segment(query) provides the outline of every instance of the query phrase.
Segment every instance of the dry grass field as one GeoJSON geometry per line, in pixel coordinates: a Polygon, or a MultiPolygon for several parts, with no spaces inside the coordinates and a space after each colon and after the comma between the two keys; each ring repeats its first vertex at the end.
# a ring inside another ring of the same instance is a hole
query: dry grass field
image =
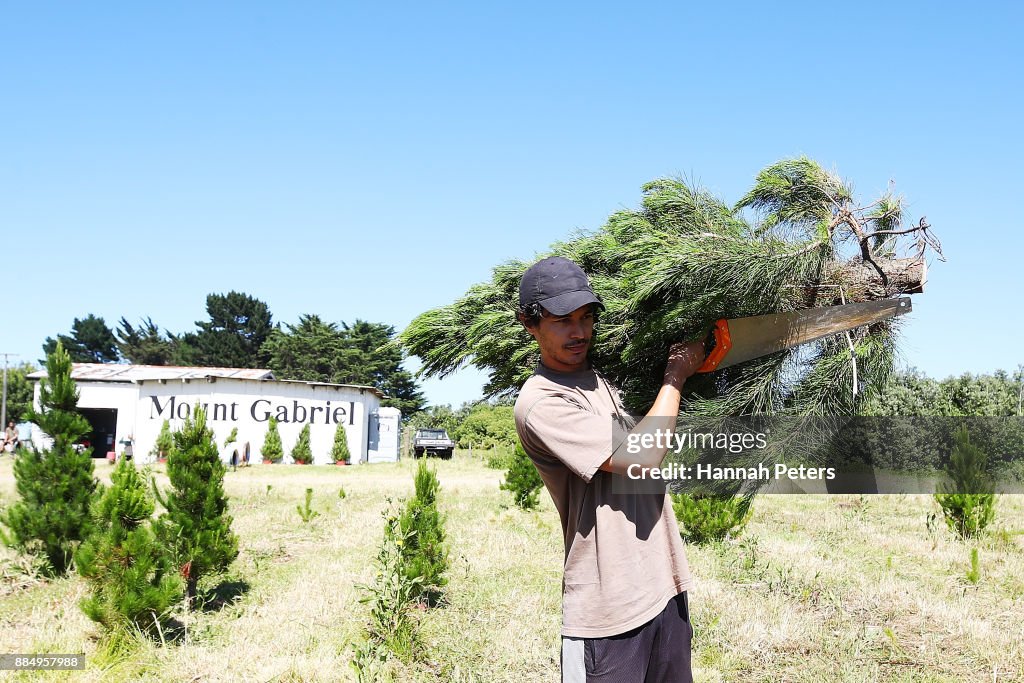
{"type": "MultiPolygon", "coordinates": [[[[697,586],[692,596],[696,681],[890,681],[895,682],[1024,681],[1024,497],[1001,497],[995,529],[974,544],[956,540],[941,523],[928,527],[927,516],[937,508],[928,496],[762,496],[755,502],[753,519],[739,539],[714,546],[687,549],[697,586]],[[979,549],[980,577],[975,584],[967,578],[971,547],[979,549]]],[[[0,551],[0,652],[87,653],[87,670],[49,673],[0,672],[4,680],[130,681],[353,681],[349,663],[368,616],[357,584],[372,583],[387,501],[411,494],[414,462],[395,464],[354,467],[257,466],[228,473],[226,483],[241,551],[229,574],[205,585],[209,600],[204,610],[179,615],[184,634],[173,644],[145,643],[129,653],[100,647],[97,628],[77,608],[85,585],[76,577],[45,581],[6,548],[0,551]],[[296,511],[308,486],[315,490],[313,506],[321,515],[306,526],[296,511]]],[[[426,648],[420,662],[395,666],[396,681],[557,682],[561,545],[558,517],[545,493],[539,511],[520,512],[497,486],[502,474],[470,458],[436,462],[451,546],[449,605],[416,615],[426,648]]],[[[16,497],[10,457],[0,458],[0,507],[16,497]]],[[[97,460],[97,475],[106,481],[111,467],[97,460]]]]}

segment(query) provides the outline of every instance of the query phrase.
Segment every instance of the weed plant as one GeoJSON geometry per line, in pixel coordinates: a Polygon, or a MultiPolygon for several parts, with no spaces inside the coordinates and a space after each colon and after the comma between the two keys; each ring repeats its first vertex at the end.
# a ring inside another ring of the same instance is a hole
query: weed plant
{"type": "Polygon", "coordinates": [[[320,513],[312,509],[311,504],[313,493],[313,488],[306,488],[304,505],[297,505],[296,508],[300,517],[304,523],[308,523],[313,519],[317,517],[320,513]]]}
{"type": "Polygon", "coordinates": [[[352,665],[359,681],[377,681],[391,654],[403,661],[409,661],[417,650],[418,640],[412,608],[421,591],[422,578],[409,576],[405,566],[404,551],[413,532],[401,534],[399,519],[387,509],[382,513],[385,518],[384,537],[375,559],[376,581],[373,585],[356,586],[369,594],[359,599],[361,603],[370,605],[370,617],[366,640],[355,649],[352,665]]]}
{"type": "Polygon", "coordinates": [[[973,585],[975,585],[979,582],[981,574],[980,569],[980,562],[977,548],[972,548],[970,555],[970,570],[967,572],[966,577],[967,581],[973,585]]]}

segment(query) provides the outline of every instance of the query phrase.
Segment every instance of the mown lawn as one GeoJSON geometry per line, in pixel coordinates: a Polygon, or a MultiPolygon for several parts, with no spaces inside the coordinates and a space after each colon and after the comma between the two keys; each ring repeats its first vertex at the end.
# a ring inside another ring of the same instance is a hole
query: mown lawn
{"type": "MultiPolygon", "coordinates": [[[[739,539],[712,547],[687,549],[697,586],[693,593],[695,679],[699,681],[1024,681],[1024,498],[1006,496],[999,501],[996,529],[974,544],[957,541],[940,523],[929,528],[927,516],[937,508],[928,496],[763,496],[755,502],[753,520],[739,539]],[[979,548],[981,576],[976,585],[967,580],[971,547],[979,548]]],[[[87,653],[88,670],[45,674],[0,672],[12,680],[130,681],[351,681],[352,644],[360,641],[368,613],[357,584],[370,584],[388,502],[411,494],[414,462],[404,463],[354,467],[257,466],[228,473],[226,483],[242,552],[229,574],[205,585],[210,602],[205,610],[179,616],[185,634],[172,645],[149,644],[127,654],[100,648],[97,629],[76,607],[85,587],[77,577],[48,581],[33,575],[11,551],[0,548],[0,652],[87,653]],[[313,507],[321,513],[309,526],[302,523],[296,510],[307,486],[315,489],[313,507]]],[[[451,547],[449,606],[417,615],[426,649],[420,661],[394,667],[398,681],[557,681],[561,540],[557,515],[544,493],[540,510],[528,514],[509,506],[510,495],[497,489],[502,473],[459,455],[453,461],[436,461],[451,547]]],[[[15,496],[10,457],[0,458],[0,505],[10,505],[15,496]]],[[[105,481],[111,467],[97,460],[97,475],[105,481]]]]}

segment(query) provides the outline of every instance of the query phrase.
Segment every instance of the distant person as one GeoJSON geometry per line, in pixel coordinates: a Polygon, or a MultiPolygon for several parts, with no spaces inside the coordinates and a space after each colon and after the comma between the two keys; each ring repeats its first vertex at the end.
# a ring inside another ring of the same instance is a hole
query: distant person
{"type": "Polygon", "coordinates": [[[13,452],[17,447],[19,443],[18,432],[14,421],[10,420],[5,430],[3,448],[4,452],[13,452]]]}
{"type": "Polygon", "coordinates": [[[130,434],[120,442],[124,445],[123,457],[127,460],[131,461],[133,458],[133,445],[134,441],[133,436],[134,435],[130,434]]]}

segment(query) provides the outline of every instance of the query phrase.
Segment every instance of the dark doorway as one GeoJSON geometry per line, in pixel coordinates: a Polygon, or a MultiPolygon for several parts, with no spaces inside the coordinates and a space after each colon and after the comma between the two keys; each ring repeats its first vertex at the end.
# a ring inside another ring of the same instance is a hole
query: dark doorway
{"type": "Polygon", "coordinates": [[[92,428],[92,432],[86,437],[92,449],[92,458],[105,458],[109,451],[115,451],[115,440],[117,416],[117,409],[79,408],[78,412],[87,420],[92,428]]]}

